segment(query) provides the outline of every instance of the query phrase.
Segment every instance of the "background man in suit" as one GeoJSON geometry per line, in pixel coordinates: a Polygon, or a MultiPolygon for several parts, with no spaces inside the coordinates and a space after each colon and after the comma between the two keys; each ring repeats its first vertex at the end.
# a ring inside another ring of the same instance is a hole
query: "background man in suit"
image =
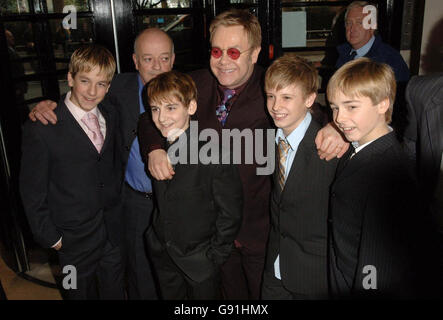
{"type": "MultiPolygon", "coordinates": [[[[199,124],[199,129],[212,128],[220,132],[224,129],[271,129],[270,119],[266,111],[263,90],[263,80],[264,70],[256,64],[261,48],[261,30],[259,22],[255,16],[246,11],[233,9],[220,14],[211,22],[210,29],[211,54],[210,61],[210,70],[204,69],[190,73],[197,85],[198,96],[198,108],[196,114],[199,124]]],[[[238,168],[243,185],[244,198],[243,219],[242,226],[235,242],[235,248],[227,262],[222,267],[222,287],[225,297],[229,299],[258,299],[260,295],[261,280],[264,266],[265,250],[269,229],[269,215],[270,177],[256,175],[257,163],[249,164],[241,163],[238,168]]],[[[148,155],[148,168],[153,177],[159,180],[171,179],[175,172],[167,159],[166,152],[161,149],[161,137],[152,124],[138,133],[146,137],[146,145],[141,146],[143,156],[148,155]]],[[[328,127],[325,134],[320,134],[318,145],[323,158],[343,154],[348,148],[335,129],[328,127]]],[[[242,147],[243,159],[246,148],[243,138],[242,147]]]]}
{"type": "Polygon", "coordinates": [[[316,98],[318,86],[318,72],[307,60],[294,56],[286,55],[276,60],[267,70],[265,80],[265,89],[267,97],[267,107],[277,127],[276,142],[279,168],[274,173],[274,181],[271,197],[271,228],[267,251],[262,293],[262,299],[328,299],[327,264],[327,228],[329,188],[334,177],[337,160],[326,162],[318,157],[314,139],[321,127],[312,117],[309,111],[316,98]]]}
{"type": "MultiPolygon", "coordinates": [[[[397,82],[405,82],[409,80],[409,70],[404,60],[398,51],[382,41],[380,35],[374,35],[375,30],[365,25],[365,20],[370,13],[363,13],[364,7],[371,4],[366,1],[354,1],[347,7],[345,15],[345,23],[347,43],[342,44],[337,47],[339,56],[335,66],[339,68],[347,62],[354,59],[365,56],[379,62],[388,64],[394,71],[397,82]]],[[[372,20],[368,22],[375,23],[372,20]]]]}
{"type": "Polygon", "coordinates": [[[78,48],[72,55],[69,67],[68,80],[71,91],[60,101],[56,111],[59,121],[55,126],[45,126],[40,123],[26,122],[23,133],[23,149],[20,179],[20,190],[27,217],[34,236],[38,243],[47,248],[51,247],[57,250],[61,267],[70,266],[75,267],[77,276],[71,289],[64,288],[68,299],[124,299],[123,270],[120,235],[121,218],[120,195],[121,166],[116,115],[115,109],[99,103],[104,99],[115,71],[115,62],[111,53],[105,48],[95,45],[78,48]],[[97,285],[100,291],[97,297],[97,285]]]}
{"type": "Polygon", "coordinates": [[[431,223],[438,234],[436,250],[439,254],[439,275],[440,297],[443,286],[443,73],[439,73],[423,76],[415,76],[409,82],[406,90],[407,112],[408,124],[406,128],[404,143],[414,160],[418,179],[420,196],[420,204],[419,211],[431,219],[431,223]]]}
{"type": "MultiPolygon", "coordinates": [[[[120,119],[120,126],[123,139],[122,152],[125,165],[125,184],[123,188],[124,218],[126,229],[125,233],[127,261],[127,270],[128,292],[129,299],[158,299],[150,265],[147,257],[143,234],[147,229],[149,225],[153,208],[151,182],[144,170],[144,164],[141,159],[137,134],[137,126],[139,115],[144,112],[144,108],[141,93],[144,85],[157,75],[172,69],[175,57],[172,39],[164,31],[154,28],[150,28],[141,32],[137,37],[134,44],[133,60],[138,73],[128,73],[118,74],[114,77],[107,97],[117,109],[120,119]]],[[[55,107],[54,103],[43,101],[36,106],[30,113],[31,120],[37,120],[47,124],[47,120],[54,123],[58,120],[52,111],[55,107]]]]}

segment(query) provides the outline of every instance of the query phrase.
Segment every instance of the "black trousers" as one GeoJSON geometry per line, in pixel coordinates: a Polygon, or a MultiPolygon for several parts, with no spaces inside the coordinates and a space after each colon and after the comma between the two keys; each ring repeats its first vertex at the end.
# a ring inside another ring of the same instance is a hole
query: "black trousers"
{"type": "Polygon", "coordinates": [[[62,270],[65,275],[62,284],[62,296],[69,300],[123,300],[125,297],[123,275],[123,261],[120,247],[114,246],[107,240],[103,245],[98,245],[95,249],[77,252],[65,251],[62,249],[58,252],[59,260],[62,270]]]}
{"type": "Polygon", "coordinates": [[[152,258],[159,281],[161,295],[164,300],[217,300],[221,299],[220,282],[220,273],[216,272],[210,277],[201,282],[197,282],[189,278],[174,262],[167,252],[167,251],[157,252],[152,257],[152,258]]]}
{"type": "Polygon", "coordinates": [[[152,199],[132,189],[125,183],[123,193],[123,213],[126,233],[124,238],[125,244],[127,293],[130,300],[154,300],[158,299],[157,289],[152,270],[151,265],[148,259],[148,250],[144,240],[144,235],[151,223],[153,207],[153,203],[152,199]]]}
{"type": "Polygon", "coordinates": [[[244,246],[233,249],[229,258],[221,267],[222,290],[224,298],[230,300],[258,300],[260,297],[260,293],[264,268],[265,256],[265,252],[255,252],[244,246]]]}
{"type": "Polygon", "coordinates": [[[262,293],[262,299],[265,300],[328,300],[328,294],[326,293],[323,295],[309,295],[297,293],[289,290],[284,287],[283,282],[275,277],[274,268],[270,270],[265,269],[263,278],[262,293]]]}

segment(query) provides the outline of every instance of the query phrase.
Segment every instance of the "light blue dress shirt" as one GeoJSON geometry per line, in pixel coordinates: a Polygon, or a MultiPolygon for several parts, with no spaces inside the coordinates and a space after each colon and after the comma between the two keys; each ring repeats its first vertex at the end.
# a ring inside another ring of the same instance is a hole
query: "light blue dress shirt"
{"type": "MultiPolygon", "coordinates": [[[[304,137],[307,130],[311,122],[312,118],[311,114],[308,112],[302,121],[286,138],[281,128],[277,129],[276,138],[276,142],[277,146],[280,138],[286,141],[290,146],[286,159],[285,168],[285,180],[287,178],[293,163],[299,145],[304,137]]],[[[279,263],[279,254],[275,261],[274,265],[275,277],[281,280],[280,268],[279,263]]]]}

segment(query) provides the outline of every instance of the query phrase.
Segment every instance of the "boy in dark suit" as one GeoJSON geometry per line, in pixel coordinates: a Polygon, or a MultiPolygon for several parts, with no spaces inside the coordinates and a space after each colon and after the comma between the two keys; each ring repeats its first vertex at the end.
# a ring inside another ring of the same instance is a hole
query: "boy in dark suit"
{"type": "Polygon", "coordinates": [[[70,280],[63,283],[67,299],[124,299],[120,245],[120,223],[119,193],[122,170],[122,162],[117,151],[118,128],[116,126],[116,115],[112,106],[100,104],[108,90],[115,71],[115,62],[111,53],[103,47],[96,45],[89,45],[77,49],[72,55],[69,66],[68,81],[71,91],[61,99],[55,112],[59,121],[53,126],[45,126],[40,123],[27,122],[24,127],[20,181],[20,190],[27,217],[36,241],[44,247],[57,249],[61,268],[69,270],[70,280]]]}
{"type": "MultiPolygon", "coordinates": [[[[190,127],[190,118],[197,110],[197,93],[195,84],[190,76],[175,71],[171,71],[157,76],[147,84],[147,95],[151,113],[146,112],[141,118],[138,126],[145,126],[150,116],[163,137],[167,138],[166,147],[174,165],[174,158],[179,160],[175,165],[173,179],[168,181],[153,180],[157,208],[154,212],[152,227],[146,232],[151,255],[160,284],[160,290],[164,299],[220,299],[220,267],[229,257],[242,220],[243,198],[241,181],[235,165],[222,165],[221,158],[216,156],[216,161],[208,164],[201,158],[203,154],[201,142],[198,142],[198,128],[194,132],[190,127]],[[192,161],[193,156],[198,157],[198,161],[192,161]],[[193,150],[194,142],[198,149],[193,150]]],[[[145,137],[140,136],[140,145],[145,144],[145,137]]]]}
{"type": "Polygon", "coordinates": [[[334,177],[337,161],[326,162],[318,157],[315,142],[315,138],[321,126],[313,120],[309,111],[316,98],[318,86],[318,74],[313,65],[304,59],[293,55],[285,55],[275,61],[266,72],[265,83],[268,110],[278,128],[276,136],[277,154],[277,162],[271,198],[271,229],[267,252],[262,293],[263,299],[328,299],[327,266],[327,224],[329,187],[334,177]]]}
{"type": "Polygon", "coordinates": [[[340,161],[334,181],[331,188],[330,205],[330,270],[331,292],[336,298],[398,298],[413,297],[416,290],[416,276],[423,276],[417,271],[415,263],[426,263],[415,254],[420,250],[419,242],[423,237],[423,220],[413,207],[416,197],[416,187],[409,162],[398,142],[393,131],[389,126],[396,92],[396,83],[394,73],[388,65],[375,62],[367,58],[359,58],[346,64],[335,73],[328,83],[327,94],[333,113],[333,117],[336,124],[353,146],[340,161]]]}

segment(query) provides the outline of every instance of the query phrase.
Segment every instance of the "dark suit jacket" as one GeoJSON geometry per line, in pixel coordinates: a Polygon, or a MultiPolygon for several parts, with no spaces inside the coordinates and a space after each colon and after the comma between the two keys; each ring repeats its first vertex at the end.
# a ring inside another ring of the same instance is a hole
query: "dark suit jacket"
{"type": "Polygon", "coordinates": [[[101,104],[99,108],[106,121],[106,136],[100,155],[87,135],[67,108],[62,99],[55,110],[58,120],[57,125],[45,126],[38,122],[34,123],[28,121],[25,125],[23,135],[22,158],[20,178],[20,190],[26,214],[36,241],[44,247],[52,247],[62,236],[63,251],[78,252],[97,247],[106,239],[100,239],[98,230],[105,225],[109,240],[115,245],[120,242],[120,220],[119,201],[121,174],[121,160],[116,148],[118,133],[116,129],[116,116],[113,108],[101,104]]]}
{"type": "Polygon", "coordinates": [[[371,297],[395,297],[410,296],[414,288],[414,262],[422,262],[416,260],[414,253],[420,239],[421,214],[414,209],[416,187],[409,161],[397,141],[393,131],[374,141],[359,152],[352,159],[348,159],[353,149],[347,152],[338,165],[336,178],[331,187],[330,210],[330,253],[331,289],[334,296],[371,297]],[[377,290],[364,290],[363,279],[367,274],[363,273],[364,266],[373,265],[377,273],[377,290]]]}
{"type": "Polygon", "coordinates": [[[119,117],[119,123],[121,138],[121,156],[124,162],[123,173],[125,170],[132,144],[137,135],[137,127],[140,114],[139,97],[138,73],[133,73],[126,73],[116,74],[113,79],[110,89],[105,98],[105,103],[108,102],[115,107],[119,117]]]}
{"type": "MultiPolygon", "coordinates": [[[[408,124],[405,133],[405,144],[416,162],[418,178],[423,202],[422,211],[427,213],[429,204],[433,199],[440,169],[441,158],[443,150],[443,73],[433,75],[413,77],[408,84],[406,92],[408,124]]],[[[434,220],[442,233],[443,231],[443,214],[439,216],[434,216],[434,220]]]]}
{"type": "MultiPolygon", "coordinates": [[[[243,185],[244,199],[243,222],[237,240],[254,252],[264,252],[269,230],[269,204],[271,180],[269,176],[256,176],[257,165],[254,158],[254,163],[238,165],[239,172],[243,185]]],[[[271,128],[271,123],[265,109],[265,101],[263,91],[263,68],[255,66],[254,71],[246,86],[233,105],[224,127],[226,129],[266,129],[271,128]]],[[[198,105],[196,114],[199,124],[199,129],[212,128],[220,132],[222,128],[215,114],[215,109],[218,103],[217,88],[217,80],[209,70],[205,69],[190,73],[196,84],[198,93],[198,105]]],[[[153,125],[146,125],[139,129],[140,147],[145,158],[149,151],[160,148],[163,140],[159,133],[153,125]]],[[[242,147],[243,153],[246,148],[242,147]]]]}
{"type": "MultiPolygon", "coordinates": [[[[226,261],[230,254],[241,223],[243,202],[242,186],[236,165],[209,164],[205,165],[199,162],[195,164],[190,164],[189,159],[189,128],[186,137],[173,145],[176,146],[185,141],[180,150],[187,150],[187,162],[174,165],[175,174],[172,180],[168,181],[153,180],[154,184],[154,191],[157,207],[154,212],[152,228],[147,232],[147,239],[154,259],[156,254],[165,250],[181,270],[190,278],[195,281],[200,282],[214,275],[220,265],[226,261]]],[[[140,125],[143,126],[144,118],[151,117],[147,112],[140,118],[140,125]]],[[[200,147],[204,144],[200,141],[200,147]]]]}
{"type": "Polygon", "coordinates": [[[321,127],[313,119],[304,137],[299,146],[282,193],[278,184],[278,174],[276,169],[273,179],[273,189],[271,197],[271,229],[267,252],[266,269],[273,274],[275,258],[280,255],[280,271],[283,286],[289,291],[304,295],[319,295],[328,296],[327,270],[327,225],[329,194],[329,187],[333,180],[337,163],[337,159],[327,162],[319,158],[314,140],[321,127]]]}
{"type": "MultiPolygon", "coordinates": [[[[407,65],[402,57],[398,51],[382,41],[381,37],[377,35],[374,42],[372,46],[368,52],[365,56],[377,62],[388,64],[394,71],[397,82],[405,82],[409,80],[409,70],[407,65]]],[[[350,53],[352,48],[350,44],[347,42],[337,47],[337,50],[339,54],[339,57],[336,63],[336,67],[339,68],[346,63],[350,61],[350,53]]]]}

